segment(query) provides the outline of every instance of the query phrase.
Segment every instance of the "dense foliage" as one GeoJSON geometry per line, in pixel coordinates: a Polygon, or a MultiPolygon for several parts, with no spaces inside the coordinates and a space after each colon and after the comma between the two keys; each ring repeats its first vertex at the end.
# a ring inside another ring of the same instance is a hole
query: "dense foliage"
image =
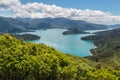
{"type": "Polygon", "coordinates": [[[5,35],[0,36],[0,80],[119,80],[120,78],[120,71],[115,69],[111,66],[105,66],[105,65],[101,63],[97,63],[87,59],[69,55],[64,54],[58,51],[53,48],[47,46],[43,44],[26,43],[21,40],[18,40],[14,38],[7,34],[3,34],[5,35]]]}

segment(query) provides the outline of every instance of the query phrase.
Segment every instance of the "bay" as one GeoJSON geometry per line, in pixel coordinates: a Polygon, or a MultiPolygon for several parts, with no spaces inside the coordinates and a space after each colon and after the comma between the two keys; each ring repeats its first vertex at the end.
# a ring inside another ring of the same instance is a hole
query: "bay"
{"type": "Polygon", "coordinates": [[[41,38],[40,40],[29,41],[31,42],[39,44],[39,43],[43,43],[56,49],[64,53],[70,54],[82,57],[86,56],[90,56],[91,55],[90,50],[91,49],[95,48],[95,46],[92,41],[87,41],[79,39],[84,36],[92,35],[92,33],[93,32],[99,32],[96,30],[92,30],[87,32],[91,32],[90,34],[80,34],[68,35],[64,35],[61,33],[67,30],[65,29],[49,29],[45,30],[35,30],[35,32],[25,32],[21,34],[31,33],[29,34],[34,34],[42,37],[41,38]]]}

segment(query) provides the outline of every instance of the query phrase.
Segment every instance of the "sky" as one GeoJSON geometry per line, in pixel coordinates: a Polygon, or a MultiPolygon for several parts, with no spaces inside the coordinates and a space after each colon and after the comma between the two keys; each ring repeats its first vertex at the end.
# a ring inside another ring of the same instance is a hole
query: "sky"
{"type": "Polygon", "coordinates": [[[34,1],[41,2],[42,2],[46,4],[54,4],[58,6],[69,8],[73,8],[85,10],[84,9],[100,10],[107,12],[111,12],[112,14],[119,15],[120,13],[120,0],[21,0],[21,2],[25,4],[25,3],[32,2],[36,2],[34,1]]]}
{"type": "Polygon", "coordinates": [[[119,6],[120,0],[0,0],[0,16],[7,17],[13,17],[32,18],[45,18],[49,17],[54,18],[59,17],[63,17],[75,20],[84,20],[90,22],[101,24],[120,24],[120,4],[119,6]]]}

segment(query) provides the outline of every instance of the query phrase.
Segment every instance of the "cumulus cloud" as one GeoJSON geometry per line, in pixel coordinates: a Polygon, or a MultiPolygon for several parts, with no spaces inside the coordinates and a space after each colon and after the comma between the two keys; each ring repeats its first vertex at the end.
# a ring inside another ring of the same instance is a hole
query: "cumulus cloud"
{"type": "Polygon", "coordinates": [[[15,6],[21,3],[20,2],[19,0],[0,0],[0,7],[4,7],[15,6]]]}
{"type": "Polygon", "coordinates": [[[33,2],[35,3],[20,4],[22,3],[18,0],[1,0],[0,3],[0,7],[9,7],[7,8],[15,13],[15,17],[22,17],[27,18],[25,17],[32,18],[43,18],[50,17],[54,18],[59,17],[63,17],[76,20],[83,20],[96,23],[101,23],[99,24],[103,23],[104,25],[104,23],[111,24],[120,23],[120,16],[115,16],[109,13],[110,12],[105,12],[98,10],[90,10],[88,9],[84,10],[69,8],[65,8],[54,5],[48,5],[43,3],[33,2]]]}

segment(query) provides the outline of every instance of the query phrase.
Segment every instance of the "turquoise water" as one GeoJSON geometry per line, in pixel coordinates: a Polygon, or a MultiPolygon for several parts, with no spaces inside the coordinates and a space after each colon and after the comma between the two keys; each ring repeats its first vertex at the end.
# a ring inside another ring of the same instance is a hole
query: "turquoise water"
{"type": "Polygon", "coordinates": [[[33,41],[31,42],[38,43],[44,43],[49,46],[53,47],[58,50],[62,52],[72,54],[77,56],[81,56],[82,57],[91,55],[90,51],[88,50],[95,48],[95,47],[92,41],[86,41],[79,39],[84,36],[91,35],[89,34],[80,34],[74,35],[76,34],[72,35],[62,35],[62,31],[63,32],[67,29],[48,29],[46,30],[37,30],[34,32],[25,32],[28,33],[35,34],[41,36],[41,38],[42,39],[33,41]]]}

